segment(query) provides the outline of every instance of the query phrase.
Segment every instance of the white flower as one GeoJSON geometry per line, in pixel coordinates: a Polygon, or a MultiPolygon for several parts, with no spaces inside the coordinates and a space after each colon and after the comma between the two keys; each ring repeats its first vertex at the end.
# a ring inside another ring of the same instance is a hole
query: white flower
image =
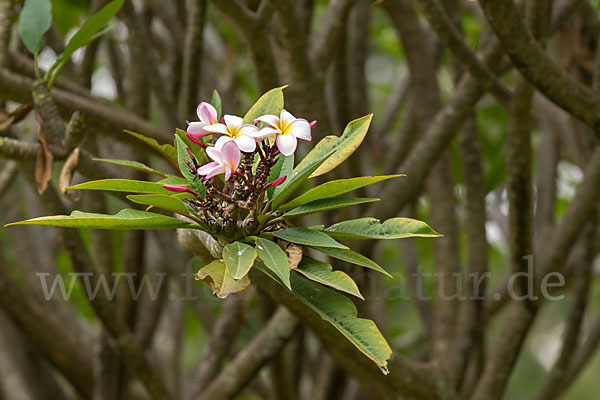
{"type": "Polygon", "coordinates": [[[265,115],[256,119],[255,122],[263,122],[268,124],[269,126],[261,130],[263,137],[276,134],[276,144],[280,152],[285,156],[289,156],[294,153],[297,147],[297,139],[311,141],[311,125],[306,119],[296,118],[290,113],[283,108],[279,117],[272,115],[265,115]]]}

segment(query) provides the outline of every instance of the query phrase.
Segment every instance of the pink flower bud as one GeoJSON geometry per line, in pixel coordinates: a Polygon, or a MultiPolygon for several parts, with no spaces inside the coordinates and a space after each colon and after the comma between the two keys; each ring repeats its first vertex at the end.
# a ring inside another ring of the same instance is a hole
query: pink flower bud
{"type": "Polygon", "coordinates": [[[175,185],[163,185],[163,189],[164,188],[170,191],[177,192],[187,192],[192,194],[197,197],[199,196],[198,193],[191,189],[187,187],[175,185]]]}
{"type": "Polygon", "coordinates": [[[283,175],[283,176],[277,179],[276,180],[265,185],[265,188],[273,186],[277,186],[284,182],[287,176],[288,175],[283,175]]]}
{"type": "Polygon", "coordinates": [[[309,124],[311,129],[315,127],[314,126],[317,124],[317,120],[313,120],[315,121],[310,122],[310,124],[309,124]]]}
{"type": "Polygon", "coordinates": [[[185,135],[194,143],[197,144],[203,148],[205,148],[208,146],[205,144],[197,138],[193,136],[194,135],[188,133],[188,134],[185,135]]]}

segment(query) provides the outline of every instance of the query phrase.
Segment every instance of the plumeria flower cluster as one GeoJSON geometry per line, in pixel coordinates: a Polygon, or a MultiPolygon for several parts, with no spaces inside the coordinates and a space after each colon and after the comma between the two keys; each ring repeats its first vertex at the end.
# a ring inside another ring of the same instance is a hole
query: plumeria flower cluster
{"type": "Polygon", "coordinates": [[[254,120],[252,124],[245,124],[242,117],[226,114],[219,123],[218,112],[214,106],[206,102],[201,102],[197,108],[198,121],[189,123],[186,134],[190,141],[202,147],[210,162],[201,165],[191,149],[187,148],[188,155],[185,159],[190,174],[202,184],[205,197],[192,188],[172,185],[163,185],[166,189],[177,192],[187,192],[195,196],[186,200],[206,225],[212,225],[215,229],[232,232],[239,229],[259,225],[256,216],[260,214],[264,199],[266,188],[284,183],[286,175],[269,183],[270,172],[280,157],[289,157],[295,152],[299,140],[311,141],[311,131],[317,121],[309,123],[306,119],[296,118],[288,111],[284,109],[277,115],[264,115],[254,120]],[[217,178],[223,174],[223,183],[217,178]],[[247,210],[244,214],[239,211],[247,210]]]}

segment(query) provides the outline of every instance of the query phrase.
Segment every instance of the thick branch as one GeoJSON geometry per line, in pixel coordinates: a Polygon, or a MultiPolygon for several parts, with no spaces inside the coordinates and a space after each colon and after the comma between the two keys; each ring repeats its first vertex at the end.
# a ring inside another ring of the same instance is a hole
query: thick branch
{"type": "Polygon", "coordinates": [[[513,0],[479,0],[488,21],[499,38],[506,52],[522,74],[546,96],[554,102],[600,133],[600,94],[584,86],[558,67],[547,55],[543,49],[528,32],[520,16],[513,0]]]}
{"type": "Polygon", "coordinates": [[[491,69],[481,62],[466,44],[463,37],[437,0],[418,0],[418,4],[428,20],[431,26],[436,32],[439,38],[452,54],[454,58],[460,62],[464,68],[480,81],[481,85],[488,91],[503,105],[507,107],[511,96],[510,91],[501,84],[491,69]]]}
{"type": "Polygon", "coordinates": [[[297,321],[286,308],[280,307],[269,321],[254,338],[232,361],[206,389],[202,391],[201,396],[197,399],[204,400],[226,400],[234,398],[245,386],[283,347],[293,335],[298,325],[297,321]]]}
{"type": "MultiPolygon", "coordinates": [[[[163,142],[172,142],[171,135],[127,111],[101,100],[93,100],[55,88],[50,92],[56,103],[63,118],[68,119],[76,111],[80,111],[85,115],[87,124],[100,132],[113,135],[118,139],[124,139],[130,137],[121,132],[125,129],[134,131],[156,139],[163,142]]],[[[0,97],[6,99],[25,104],[31,102],[31,93],[33,85],[33,80],[5,69],[0,69],[0,97]]]]}

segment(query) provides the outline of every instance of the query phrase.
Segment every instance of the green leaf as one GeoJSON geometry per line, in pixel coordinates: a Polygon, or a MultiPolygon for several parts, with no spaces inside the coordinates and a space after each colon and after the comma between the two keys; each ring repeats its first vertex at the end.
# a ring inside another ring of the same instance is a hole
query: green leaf
{"type": "Polygon", "coordinates": [[[64,65],[76,50],[86,45],[98,36],[95,35],[106,27],[109,22],[117,13],[123,5],[125,0],[113,0],[105,6],[97,13],[88,19],[83,24],[72,37],[67,44],[62,54],[58,57],[53,65],[50,69],[51,75],[49,82],[50,88],[54,80],[64,65]]]}
{"type": "Polygon", "coordinates": [[[52,22],[51,5],[50,0],[26,0],[19,17],[19,22],[18,27],[19,33],[24,44],[32,54],[38,54],[42,46],[42,39],[44,34],[50,27],[52,22]]]}
{"type": "Polygon", "coordinates": [[[280,211],[287,211],[315,200],[334,197],[360,188],[371,184],[393,178],[394,178],[406,175],[401,174],[399,175],[373,176],[359,177],[347,179],[333,180],[316,187],[280,207],[280,211]]]}
{"type": "Polygon", "coordinates": [[[342,271],[333,271],[331,265],[311,258],[306,256],[304,256],[295,271],[299,272],[309,279],[355,296],[363,300],[365,299],[360,292],[358,287],[351,277],[342,271]]]}
{"type": "Polygon", "coordinates": [[[283,91],[288,85],[272,89],[261,96],[258,100],[250,109],[246,114],[243,119],[244,124],[253,124],[255,119],[264,115],[270,114],[279,116],[284,106],[284,100],[283,91]]]}
{"type": "Polygon", "coordinates": [[[141,204],[147,205],[160,208],[171,211],[177,213],[186,215],[190,213],[183,201],[171,195],[161,194],[149,194],[147,195],[129,195],[125,197],[130,200],[136,203],[141,204]]]}
{"type": "Polygon", "coordinates": [[[220,298],[225,298],[232,294],[239,292],[247,288],[251,284],[249,277],[245,276],[238,280],[234,280],[230,274],[225,263],[220,260],[215,260],[202,268],[197,272],[196,277],[199,280],[205,281],[211,288],[216,296],[220,298]]]}
{"type": "Polygon", "coordinates": [[[293,274],[291,280],[292,294],[318,314],[322,319],[330,323],[340,332],[358,349],[376,364],[387,375],[387,361],[390,357],[392,352],[387,342],[373,321],[357,317],[357,311],[353,302],[345,296],[326,287],[301,277],[297,274],[293,274]]]}
{"type": "Polygon", "coordinates": [[[131,209],[123,209],[114,215],[89,213],[74,211],[69,215],[46,216],[13,223],[6,225],[44,225],[75,228],[110,229],[164,229],[187,228],[199,228],[199,225],[164,215],[131,209]]]}
{"type": "Polygon", "coordinates": [[[167,194],[172,193],[162,187],[164,183],[158,182],[150,182],[137,180],[119,179],[106,179],[102,180],[99,180],[87,182],[72,186],[67,189],[102,190],[124,192],[141,193],[146,193],[167,194]]]}
{"type": "Polygon", "coordinates": [[[321,231],[304,228],[298,228],[296,227],[272,232],[273,235],[281,239],[294,243],[304,245],[322,247],[330,247],[346,249],[349,248],[334,240],[328,235],[321,231]]]}
{"type": "Polygon", "coordinates": [[[317,213],[335,209],[343,207],[378,201],[381,199],[373,198],[364,198],[342,197],[338,197],[334,198],[327,198],[313,201],[304,205],[297,207],[283,215],[283,218],[288,218],[317,213]]]}
{"type": "Polygon", "coordinates": [[[161,177],[166,178],[168,175],[160,171],[154,169],[140,162],[127,160],[111,159],[93,158],[93,161],[96,161],[108,163],[116,165],[128,167],[146,173],[156,175],[161,177]]]}
{"type": "Polygon", "coordinates": [[[252,267],[257,256],[256,250],[252,247],[250,245],[238,242],[234,242],[225,246],[223,250],[223,258],[233,279],[238,280],[246,276],[246,275],[252,267]]]}
{"type": "Polygon", "coordinates": [[[306,164],[303,169],[296,168],[286,179],[280,186],[283,186],[275,196],[272,202],[272,209],[276,209],[308,178],[310,174],[316,170],[332,154],[331,153],[324,154],[320,159],[315,159],[310,163],[306,164]]]}
{"type": "Polygon", "coordinates": [[[314,249],[331,257],[344,261],[357,265],[372,269],[381,273],[391,278],[393,277],[386,271],[376,263],[370,259],[360,254],[348,249],[341,249],[325,247],[311,247],[314,249]]]}
{"type": "Polygon", "coordinates": [[[157,182],[161,184],[162,185],[171,185],[188,186],[187,180],[185,178],[178,176],[168,176],[168,177],[157,182]]]}
{"type": "Polygon", "coordinates": [[[195,191],[203,198],[205,197],[206,189],[201,180],[202,178],[196,176],[191,173],[190,169],[185,162],[186,157],[189,161],[190,157],[186,149],[188,146],[184,142],[179,135],[175,135],[177,154],[178,163],[181,173],[187,181],[189,186],[195,191]]]}
{"type": "Polygon", "coordinates": [[[322,159],[325,155],[330,154],[334,151],[340,138],[336,136],[331,135],[325,137],[315,145],[311,151],[303,158],[295,168],[295,171],[299,171],[306,168],[307,165],[311,165],[316,161],[322,159]]]}
{"type": "Polygon", "coordinates": [[[389,219],[382,223],[378,220],[374,218],[363,218],[345,221],[338,223],[326,228],[324,232],[333,237],[340,239],[397,239],[411,237],[436,237],[441,236],[425,223],[414,219],[398,217],[389,219]]]}
{"type": "Polygon", "coordinates": [[[214,90],[213,93],[211,101],[211,105],[216,108],[217,114],[217,120],[220,120],[222,115],[222,103],[221,98],[217,90],[214,90]]]}
{"type": "MultiPolygon", "coordinates": [[[[280,155],[275,165],[271,169],[270,175],[268,181],[269,183],[274,181],[285,175],[291,177],[293,169],[294,161],[294,154],[287,157],[280,155]]],[[[283,188],[285,184],[285,181],[280,184],[280,185],[267,188],[267,199],[270,200],[274,198],[283,188]]]]}
{"type": "Polygon", "coordinates": [[[256,238],[256,248],[258,255],[268,269],[274,273],[283,283],[287,288],[291,290],[290,281],[290,268],[288,259],[286,253],[275,243],[269,240],[261,238],[256,238]]]}
{"type": "Polygon", "coordinates": [[[127,133],[142,141],[154,149],[162,155],[166,160],[170,162],[173,166],[178,167],[177,156],[175,148],[171,144],[166,144],[160,145],[156,140],[134,132],[127,130],[123,131],[127,133]]]}
{"type": "MultiPolygon", "coordinates": [[[[329,172],[346,160],[361,144],[368,130],[372,117],[372,113],[367,116],[351,121],[346,127],[341,137],[332,136],[328,136],[318,143],[313,150],[304,158],[308,162],[315,158],[318,158],[329,152],[334,151],[334,154],[315,171],[310,177],[313,178],[329,172]]],[[[297,169],[302,168],[302,163],[298,165],[297,169]]]]}

